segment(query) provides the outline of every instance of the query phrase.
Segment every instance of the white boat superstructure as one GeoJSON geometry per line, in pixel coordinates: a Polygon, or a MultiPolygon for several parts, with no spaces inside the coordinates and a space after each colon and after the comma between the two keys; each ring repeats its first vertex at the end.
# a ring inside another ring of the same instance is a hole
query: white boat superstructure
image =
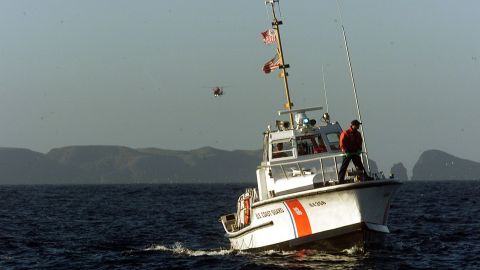
{"type": "MultiPolygon", "coordinates": [[[[289,121],[276,120],[275,128],[268,127],[264,133],[262,162],[256,171],[257,181],[257,188],[249,188],[237,199],[237,212],[222,216],[220,220],[233,249],[240,250],[265,249],[293,249],[309,246],[315,246],[325,249],[335,249],[348,248],[354,245],[364,246],[375,236],[389,232],[387,225],[390,203],[401,182],[391,179],[387,179],[381,174],[371,174],[374,180],[365,181],[363,172],[357,172],[352,163],[348,169],[345,183],[339,184],[338,174],[344,155],[340,148],[340,136],[342,129],[338,122],[331,122],[328,113],[321,114],[321,119],[317,122],[306,114],[321,111],[322,107],[305,108],[293,110],[289,94],[286,67],[280,41],[279,26],[281,22],[275,17],[275,4],[279,0],[270,0],[274,20],[272,24],[275,30],[281,62],[278,68],[282,70],[287,98],[286,110],[278,112],[279,115],[289,115],[289,121]]],[[[367,162],[366,152],[361,157],[367,162]]]]}

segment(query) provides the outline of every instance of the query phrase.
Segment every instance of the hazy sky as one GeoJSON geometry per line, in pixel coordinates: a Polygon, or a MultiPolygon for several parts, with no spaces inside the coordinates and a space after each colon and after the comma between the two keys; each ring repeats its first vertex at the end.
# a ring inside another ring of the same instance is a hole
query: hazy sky
{"type": "MultiPolygon", "coordinates": [[[[117,145],[189,150],[207,145],[228,150],[261,148],[262,134],[268,124],[273,124],[285,100],[282,81],[275,72],[266,76],[261,70],[264,63],[274,56],[274,47],[263,45],[259,33],[269,28],[271,18],[262,0],[233,1],[229,0],[142,1],[96,0],[70,1],[0,0],[0,146],[29,148],[36,151],[47,152],[52,148],[73,145],[117,145]],[[212,97],[209,86],[228,85],[222,98],[212,97]]],[[[478,29],[480,22],[480,1],[426,0],[340,0],[343,20],[347,34],[370,157],[386,172],[394,162],[403,162],[410,170],[422,152],[429,149],[439,149],[460,157],[479,161],[480,112],[478,105],[480,98],[480,36],[478,29]]],[[[356,117],[352,91],[336,4],[334,0],[311,1],[283,0],[281,6],[283,24],[281,28],[286,62],[291,65],[289,79],[295,108],[325,105],[321,69],[324,64],[330,115],[345,127],[356,117]]]]}

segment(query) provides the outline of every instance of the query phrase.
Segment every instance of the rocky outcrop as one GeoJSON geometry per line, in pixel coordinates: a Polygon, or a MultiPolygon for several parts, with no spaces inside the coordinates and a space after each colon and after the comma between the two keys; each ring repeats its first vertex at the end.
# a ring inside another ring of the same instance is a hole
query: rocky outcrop
{"type": "Polygon", "coordinates": [[[480,163],[464,159],[459,158],[439,150],[429,150],[422,153],[413,170],[412,180],[476,180],[480,179],[480,163]]]}
{"type": "Polygon", "coordinates": [[[393,165],[390,171],[390,175],[393,175],[394,179],[403,180],[408,180],[407,170],[404,166],[403,163],[400,162],[393,165]]]}

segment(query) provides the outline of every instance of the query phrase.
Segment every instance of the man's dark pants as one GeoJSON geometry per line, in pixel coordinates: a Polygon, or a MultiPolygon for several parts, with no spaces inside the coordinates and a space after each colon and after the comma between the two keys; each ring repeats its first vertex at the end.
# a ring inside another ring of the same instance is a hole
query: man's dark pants
{"type": "Polygon", "coordinates": [[[349,155],[344,157],[341,167],[339,171],[339,183],[344,183],[344,182],[346,171],[351,160],[354,164],[357,169],[357,170],[361,170],[365,175],[365,170],[363,165],[361,159],[360,155],[356,154],[351,154],[349,155]]]}

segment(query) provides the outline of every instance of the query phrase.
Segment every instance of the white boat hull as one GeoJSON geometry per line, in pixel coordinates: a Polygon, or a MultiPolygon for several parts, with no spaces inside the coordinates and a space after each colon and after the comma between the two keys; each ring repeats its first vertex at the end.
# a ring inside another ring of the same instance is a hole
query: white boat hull
{"type": "Polygon", "coordinates": [[[252,204],[251,223],[247,227],[235,232],[226,231],[232,248],[236,250],[262,249],[277,248],[285,249],[318,244],[324,241],[345,237],[342,242],[360,242],[364,241],[363,232],[370,231],[384,233],[388,233],[387,221],[390,202],[394,193],[401,183],[393,180],[384,180],[349,184],[327,187],[281,196],[252,204]]]}

